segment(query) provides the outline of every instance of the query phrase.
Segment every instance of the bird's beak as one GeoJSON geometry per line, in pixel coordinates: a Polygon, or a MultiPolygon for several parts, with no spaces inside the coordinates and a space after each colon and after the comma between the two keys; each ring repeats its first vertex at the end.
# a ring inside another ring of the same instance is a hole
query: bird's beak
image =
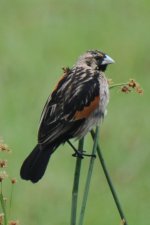
{"type": "Polygon", "coordinates": [[[101,64],[102,64],[102,65],[115,63],[115,62],[112,58],[107,55],[105,55],[105,56],[101,64]]]}

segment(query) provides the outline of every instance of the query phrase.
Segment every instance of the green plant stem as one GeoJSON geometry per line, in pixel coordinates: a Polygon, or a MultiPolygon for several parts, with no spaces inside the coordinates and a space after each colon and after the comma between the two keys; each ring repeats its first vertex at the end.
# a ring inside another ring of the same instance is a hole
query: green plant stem
{"type": "MultiPolygon", "coordinates": [[[[98,156],[100,161],[105,175],[109,186],[113,197],[118,210],[120,215],[121,219],[122,220],[124,225],[128,225],[122,208],[116,192],[115,190],[109,174],[104,160],[99,144],[97,146],[97,150],[98,156]]],[[[91,134],[94,141],[96,137],[96,135],[95,133],[92,129],[91,134]]]]}
{"type": "Polygon", "coordinates": [[[0,197],[0,201],[3,213],[4,213],[4,225],[8,225],[7,214],[6,210],[6,206],[3,195],[2,190],[2,181],[1,183],[1,188],[0,197]]]}
{"type": "Polygon", "coordinates": [[[110,84],[109,89],[111,89],[115,87],[120,87],[121,86],[128,85],[128,83],[116,83],[118,84],[111,85],[110,84]]]}
{"type": "MultiPolygon", "coordinates": [[[[83,222],[85,211],[87,201],[89,190],[91,178],[94,164],[95,158],[93,157],[91,157],[89,165],[89,167],[87,176],[85,186],[83,197],[82,203],[81,206],[80,214],[79,219],[79,223],[77,224],[82,225],[83,223],[83,222]]],[[[96,132],[94,140],[93,151],[92,149],[92,154],[96,154],[97,149],[97,145],[98,141],[99,129],[97,125],[96,130],[96,132]]]]}
{"type": "MultiPolygon", "coordinates": [[[[82,159],[78,157],[76,159],[76,163],[74,176],[74,180],[72,194],[72,200],[71,215],[71,223],[69,224],[74,225],[76,224],[76,222],[77,209],[78,193],[79,183],[80,175],[81,165],[82,159]]],[[[84,142],[84,138],[82,138],[79,142],[78,150],[83,151],[84,142]]]]}
{"type": "Polygon", "coordinates": [[[14,184],[12,184],[10,196],[10,200],[9,211],[9,219],[11,216],[11,212],[12,204],[13,194],[14,188],[14,184]]]}

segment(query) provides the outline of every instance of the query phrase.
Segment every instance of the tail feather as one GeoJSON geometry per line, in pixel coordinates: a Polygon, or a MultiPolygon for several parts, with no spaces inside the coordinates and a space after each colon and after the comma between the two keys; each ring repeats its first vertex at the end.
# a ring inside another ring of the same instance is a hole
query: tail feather
{"type": "Polygon", "coordinates": [[[51,155],[53,151],[52,151],[54,147],[49,150],[41,150],[38,145],[36,145],[32,152],[29,155],[25,160],[22,165],[20,172],[21,178],[26,180],[30,180],[34,183],[38,182],[41,179],[44,174],[46,169],[51,155]]]}

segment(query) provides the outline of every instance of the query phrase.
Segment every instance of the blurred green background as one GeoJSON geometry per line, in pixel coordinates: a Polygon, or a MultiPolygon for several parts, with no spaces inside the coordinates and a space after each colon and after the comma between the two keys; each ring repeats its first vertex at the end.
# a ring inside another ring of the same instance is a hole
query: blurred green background
{"type": "MultiPolygon", "coordinates": [[[[61,146],[53,156],[43,179],[38,183],[34,185],[19,178],[19,170],[22,162],[35,145],[39,119],[44,103],[62,74],[62,66],[72,66],[80,55],[87,50],[92,49],[103,50],[115,60],[116,64],[110,66],[106,72],[108,78],[112,78],[114,82],[123,82],[134,77],[144,89],[144,96],[133,93],[127,94],[120,93],[117,89],[111,91],[111,97],[107,115],[101,129],[101,145],[104,150],[104,156],[127,217],[130,224],[149,225],[150,217],[149,213],[150,207],[150,164],[149,131],[150,113],[149,102],[150,94],[149,90],[150,76],[150,1],[146,0],[121,1],[117,0],[86,0],[81,1],[59,0],[0,0],[0,135],[14,152],[8,156],[9,164],[9,172],[11,176],[16,176],[18,180],[14,193],[12,217],[19,219],[22,225],[36,225],[40,224],[65,225],[69,224],[70,220],[71,197],[75,160],[71,155],[72,151],[68,145],[61,146]]],[[[96,160],[94,170],[86,212],[85,224],[119,225],[120,219],[98,160],[96,160]]],[[[85,158],[83,162],[81,188],[82,193],[87,171],[89,159],[85,158]]],[[[91,137],[87,136],[85,149],[90,151],[92,147],[91,137]]]]}

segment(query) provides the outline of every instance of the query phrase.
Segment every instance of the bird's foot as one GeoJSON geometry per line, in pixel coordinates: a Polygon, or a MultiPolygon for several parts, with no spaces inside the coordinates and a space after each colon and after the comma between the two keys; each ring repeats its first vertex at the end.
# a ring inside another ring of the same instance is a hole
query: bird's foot
{"type": "Polygon", "coordinates": [[[74,157],[77,157],[83,159],[85,155],[86,156],[88,157],[92,157],[96,158],[96,155],[94,154],[88,154],[84,153],[87,152],[82,150],[82,151],[76,149],[72,143],[68,140],[69,141],[67,141],[70,146],[71,146],[75,153],[71,155],[74,157]]]}
{"type": "Polygon", "coordinates": [[[94,154],[86,154],[85,151],[82,151],[76,150],[74,154],[72,154],[73,157],[77,157],[83,159],[85,155],[87,157],[92,157],[96,158],[96,155],[94,154]]]}

